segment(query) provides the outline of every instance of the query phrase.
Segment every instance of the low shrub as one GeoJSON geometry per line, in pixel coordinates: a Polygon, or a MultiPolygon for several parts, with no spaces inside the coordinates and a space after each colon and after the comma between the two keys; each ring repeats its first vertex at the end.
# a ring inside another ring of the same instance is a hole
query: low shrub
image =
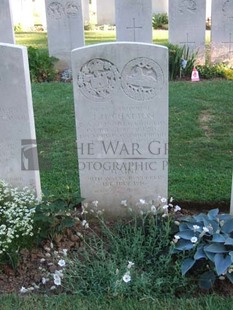
{"type": "Polygon", "coordinates": [[[57,59],[54,57],[49,56],[47,51],[40,50],[32,47],[31,46],[28,48],[28,52],[29,64],[30,74],[32,82],[49,82],[55,80],[56,76],[57,76],[57,72],[54,67],[55,63],[56,63],[57,59]]]}
{"type": "Polygon", "coordinates": [[[29,248],[33,244],[34,232],[34,224],[35,208],[39,203],[34,194],[26,187],[22,190],[12,187],[3,181],[0,181],[0,263],[9,263],[15,269],[20,258],[20,250],[24,248],[29,248]]]}
{"type": "MultiPolygon", "coordinates": [[[[80,296],[97,296],[100,298],[106,295],[109,299],[116,296],[123,297],[146,298],[172,296],[177,296],[183,293],[187,295],[187,287],[188,283],[187,279],[182,278],[180,271],[182,254],[174,258],[171,249],[171,240],[174,229],[173,217],[168,212],[168,208],[172,209],[172,214],[180,208],[177,206],[173,208],[167,205],[167,200],[162,198],[163,204],[156,204],[154,201],[149,204],[141,199],[138,205],[138,212],[134,212],[129,207],[129,217],[126,219],[120,219],[116,222],[109,221],[104,215],[102,211],[97,208],[97,201],[93,202],[92,206],[83,209],[83,213],[91,213],[95,215],[97,221],[89,223],[83,219],[82,246],[74,256],[70,260],[64,275],[64,287],[66,291],[71,292],[80,296]]],[[[189,280],[189,287],[191,292],[191,286],[189,280]]],[[[126,205],[126,200],[122,203],[126,205]]]]}
{"type": "Polygon", "coordinates": [[[205,64],[207,65],[197,65],[196,68],[198,70],[200,77],[200,78],[205,79],[222,78],[224,78],[224,66],[221,64],[217,64],[211,65],[205,64]]]}
{"type": "Polygon", "coordinates": [[[176,80],[176,79],[189,77],[190,78],[192,71],[196,61],[196,58],[197,54],[195,53],[191,53],[189,48],[186,48],[186,46],[181,47],[177,45],[169,44],[168,43],[169,55],[169,79],[172,80],[176,80]]]}
{"type": "Polygon", "coordinates": [[[167,13],[161,13],[157,14],[154,14],[152,18],[152,25],[153,29],[168,29],[168,17],[167,13]]]}
{"type": "Polygon", "coordinates": [[[206,214],[202,213],[192,216],[184,217],[180,219],[179,227],[179,231],[174,237],[174,253],[185,253],[186,257],[183,262],[181,267],[182,275],[186,275],[190,270],[194,270],[195,274],[199,276],[199,286],[204,289],[210,289],[214,284],[216,279],[220,279],[222,280],[226,278],[233,284],[233,216],[226,214],[219,214],[219,209],[213,209],[206,214]]]}

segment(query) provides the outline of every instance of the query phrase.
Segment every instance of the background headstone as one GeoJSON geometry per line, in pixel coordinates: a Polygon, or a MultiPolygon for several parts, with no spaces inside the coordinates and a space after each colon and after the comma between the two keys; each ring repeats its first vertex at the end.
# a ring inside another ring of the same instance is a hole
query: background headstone
{"type": "Polygon", "coordinates": [[[221,62],[226,61],[233,65],[233,1],[227,0],[212,0],[212,9],[211,32],[211,60],[214,62],[221,62]]]}
{"type": "Polygon", "coordinates": [[[116,33],[117,41],[128,41],[139,42],[152,43],[152,4],[151,0],[115,0],[116,28],[116,33]]]}
{"type": "Polygon", "coordinates": [[[40,186],[40,180],[38,166],[38,162],[34,121],[30,79],[29,72],[27,51],[26,47],[17,46],[8,44],[0,44],[0,120],[0,178],[13,185],[19,187],[27,186],[36,190],[36,194],[40,195],[41,191],[40,186]]]}
{"type": "Polygon", "coordinates": [[[146,199],[157,198],[158,195],[167,197],[168,134],[168,57],[167,48],[150,44],[120,42],[101,44],[77,49],[72,52],[72,64],[75,107],[81,195],[89,201],[98,200],[100,206],[112,213],[118,214],[121,210],[120,203],[126,199],[130,205],[136,203],[140,199],[146,199]]]}
{"type": "Polygon", "coordinates": [[[11,0],[1,0],[0,3],[0,42],[13,44],[15,43],[14,32],[13,22],[12,18],[11,7],[11,0]]]}
{"type": "Polygon", "coordinates": [[[48,42],[49,54],[59,59],[60,61],[59,65],[60,69],[70,67],[71,65],[71,50],[84,45],[84,29],[82,13],[82,9],[81,0],[61,0],[57,1],[51,0],[46,0],[47,31],[48,33],[48,42]]]}
{"type": "Polygon", "coordinates": [[[203,62],[205,57],[205,40],[206,18],[206,2],[203,0],[170,0],[169,3],[169,43],[181,46],[186,46],[189,50],[193,52],[198,51],[198,57],[201,63],[203,62]]]}

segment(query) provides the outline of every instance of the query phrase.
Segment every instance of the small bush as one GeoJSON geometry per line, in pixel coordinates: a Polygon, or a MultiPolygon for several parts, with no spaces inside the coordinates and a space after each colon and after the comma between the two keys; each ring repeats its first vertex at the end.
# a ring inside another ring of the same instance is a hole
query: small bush
{"type": "Polygon", "coordinates": [[[54,68],[54,65],[57,60],[55,57],[50,57],[46,51],[42,51],[38,49],[29,46],[28,50],[29,64],[31,80],[34,82],[49,82],[55,80],[56,76],[57,76],[57,72],[54,68]]]}
{"type": "Polygon", "coordinates": [[[174,249],[175,253],[179,252],[186,253],[186,257],[181,266],[182,275],[185,275],[189,270],[194,269],[199,278],[199,286],[204,289],[210,289],[213,285],[216,279],[218,278],[222,280],[226,278],[233,284],[233,216],[226,214],[219,214],[219,209],[213,209],[208,212],[208,214],[201,213],[197,215],[181,218],[179,226],[179,231],[174,238],[175,247],[174,249]]]}
{"type": "Polygon", "coordinates": [[[201,78],[204,79],[222,78],[224,78],[224,69],[223,65],[219,64],[211,65],[205,64],[207,65],[197,65],[196,68],[197,69],[199,73],[201,78]]]}
{"type": "Polygon", "coordinates": [[[64,275],[65,281],[64,288],[68,291],[81,296],[97,296],[100,298],[104,296],[111,298],[115,296],[141,298],[147,296],[159,297],[172,296],[186,292],[187,282],[181,275],[179,270],[181,260],[172,256],[170,243],[173,230],[173,222],[171,217],[166,212],[168,208],[165,202],[162,208],[165,213],[160,213],[158,206],[154,204],[149,207],[149,211],[144,211],[144,207],[148,208],[148,205],[142,199],[139,204],[139,210],[136,214],[129,208],[129,215],[128,219],[118,219],[117,223],[106,220],[102,212],[94,207],[89,210],[85,209],[83,213],[88,212],[93,212],[97,220],[89,225],[85,219],[82,223],[83,227],[82,241],[83,245],[69,262],[69,267],[64,275]]]}
{"type": "Polygon", "coordinates": [[[167,13],[161,13],[157,14],[154,14],[152,18],[152,23],[153,29],[168,29],[168,17],[167,13]]]}
{"type": "Polygon", "coordinates": [[[194,66],[196,61],[196,54],[190,52],[189,48],[186,48],[186,46],[180,47],[178,45],[168,44],[169,54],[169,79],[172,80],[176,80],[177,78],[181,78],[190,77],[194,66]]]}
{"type": "Polygon", "coordinates": [[[20,250],[24,248],[28,248],[32,245],[34,236],[33,231],[33,227],[35,211],[35,206],[39,203],[35,196],[29,189],[25,187],[22,191],[17,188],[12,187],[3,181],[0,181],[0,263],[8,263],[14,268],[16,267],[20,257],[20,250]]]}
{"type": "Polygon", "coordinates": [[[22,32],[23,30],[22,26],[19,22],[17,25],[14,25],[14,32],[22,32]]]}

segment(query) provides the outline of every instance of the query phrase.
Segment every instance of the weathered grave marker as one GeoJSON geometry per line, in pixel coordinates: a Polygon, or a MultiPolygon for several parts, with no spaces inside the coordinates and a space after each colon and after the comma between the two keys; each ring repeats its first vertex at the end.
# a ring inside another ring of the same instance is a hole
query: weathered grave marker
{"type": "Polygon", "coordinates": [[[71,50],[79,47],[84,46],[84,29],[82,13],[82,9],[81,0],[61,0],[57,1],[51,0],[46,0],[47,32],[48,30],[48,42],[49,54],[59,59],[60,61],[57,67],[65,68],[71,66],[71,59],[70,61],[71,50]]]}
{"type": "Polygon", "coordinates": [[[152,0],[131,0],[127,1],[123,0],[115,0],[116,27],[116,31],[117,41],[126,41],[141,42],[152,43],[152,0]]]}
{"type": "Polygon", "coordinates": [[[115,43],[101,44],[77,49],[72,52],[72,64],[74,91],[80,179],[81,195],[89,201],[98,200],[99,204],[110,212],[116,214],[122,211],[120,206],[121,200],[127,200],[129,205],[133,205],[140,199],[150,199],[155,198],[159,195],[167,197],[168,135],[168,57],[167,48],[150,44],[119,42],[115,43]]]}
{"type": "Polygon", "coordinates": [[[41,193],[36,144],[35,128],[34,123],[31,88],[27,52],[26,47],[0,43],[0,92],[1,96],[0,101],[0,163],[0,178],[13,185],[19,187],[27,186],[36,190],[37,196],[41,193]]]}
{"type": "Polygon", "coordinates": [[[5,43],[9,43],[13,44],[15,43],[14,32],[12,16],[11,9],[11,0],[1,0],[0,3],[0,42],[5,43]]]}
{"type": "Polygon", "coordinates": [[[211,60],[214,62],[221,62],[226,61],[233,65],[233,1],[225,0],[212,0],[212,8],[211,31],[211,60]]]}
{"type": "Polygon", "coordinates": [[[205,1],[201,0],[173,0],[169,2],[169,42],[176,45],[183,46],[189,49],[190,52],[198,52],[198,57],[201,62],[204,61],[205,55],[205,33],[206,5],[205,1]]]}

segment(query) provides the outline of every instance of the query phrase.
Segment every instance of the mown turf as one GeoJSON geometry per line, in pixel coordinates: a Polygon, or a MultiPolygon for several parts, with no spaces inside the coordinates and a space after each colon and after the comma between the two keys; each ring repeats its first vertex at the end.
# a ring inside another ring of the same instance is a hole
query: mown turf
{"type": "MultiPolygon", "coordinates": [[[[231,98],[233,83],[232,81],[215,80],[196,83],[186,82],[171,82],[169,94],[170,104],[169,123],[169,194],[179,201],[203,202],[212,204],[221,203],[229,204],[230,199],[232,166],[233,144],[233,131],[232,122],[233,108],[231,98]]],[[[75,123],[72,84],[53,82],[55,83],[33,84],[33,95],[37,135],[40,155],[42,185],[44,190],[55,192],[62,190],[68,183],[74,190],[78,188],[77,160],[75,138],[75,123]]]]}

